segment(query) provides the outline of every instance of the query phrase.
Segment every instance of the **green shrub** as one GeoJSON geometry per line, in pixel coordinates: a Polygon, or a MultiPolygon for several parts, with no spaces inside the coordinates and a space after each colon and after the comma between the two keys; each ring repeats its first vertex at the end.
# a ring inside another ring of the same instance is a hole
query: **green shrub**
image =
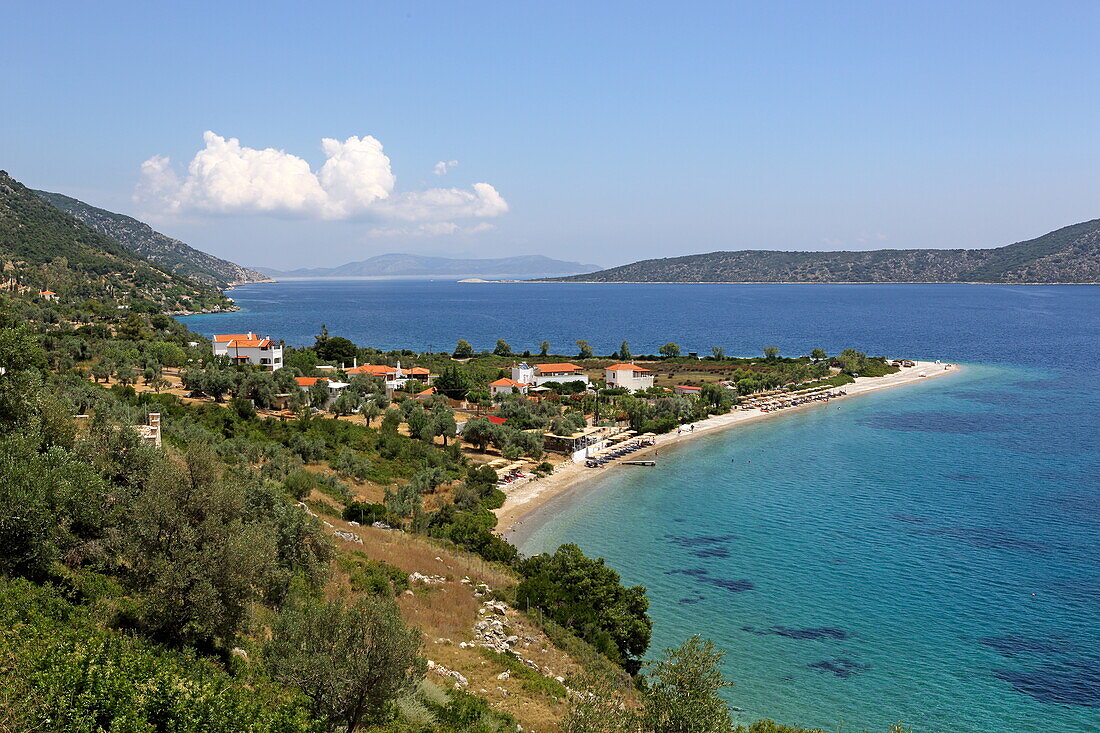
{"type": "Polygon", "coordinates": [[[184,733],[233,733],[237,731],[292,733],[314,731],[301,698],[281,688],[236,681],[215,664],[189,654],[162,651],[135,638],[100,628],[83,609],[70,605],[55,590],[18,580],[0,580],[0,648],[5,649],[5,663],[0,669],[0,708],[13,730],[39,729],[43,720],[51,731],[142,731],[169,730],[184,733]]]}
{"type": "Polygon", "coordinates": [[[354,521],[364,525],[370,525],[376,522],[382,522],[393,525],[389,522],[390,514],[383,504],[356,501],[352,501],[344,509],[342,516],[345,521],[354,521]]]}
{"type": "Polygon", "coordinates": [[[337,563],[341,569],[349,574],[349,580],[353,590],[366,592],[377,595],[398,595],[408,588],[408,579],[404,571],[386,562],[371,559],[360,550],[340,556],[337,563]]]}

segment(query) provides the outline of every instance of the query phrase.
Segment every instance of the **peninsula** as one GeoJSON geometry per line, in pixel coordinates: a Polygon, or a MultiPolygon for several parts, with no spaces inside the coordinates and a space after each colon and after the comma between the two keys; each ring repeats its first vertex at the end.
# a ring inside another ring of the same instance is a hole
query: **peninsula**
{"type": "Polygon", "coordinates": [[[808,252],[789,252],[758,250],[722,251],[676,257],[644,260],[590,273],[537,280],[543,282],[631,283],[1000,283],[1023,284],[1100,284],[1100,218],[1062,228],[1039,237],[993,249],[930,249],[808,252]]]}

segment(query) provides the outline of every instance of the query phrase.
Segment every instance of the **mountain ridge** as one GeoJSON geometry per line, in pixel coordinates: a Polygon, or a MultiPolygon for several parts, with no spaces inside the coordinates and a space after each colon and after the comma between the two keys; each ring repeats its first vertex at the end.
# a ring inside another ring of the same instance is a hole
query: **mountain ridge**
{"type": "Polygon", "coordinates": [[[386,253],[332,268],[301,268],[287,271],[260,267],[253,268],[268,276],[286,278],[328,278],[446,276],[463,277],[512,275],[523,277],[565,275],[589,271],[596,266],[558,260],[540,255],[529,255],[501,258],[449,258],[400,253],[386,253]]]}
{"type": "Polygon", "coordinates": [[[172,272],[218,288],[253,282],[270,282],[270,278],[261,273],[196,249],[185,243],[156,231],[149,225],[135,218],[90,205],[77,199],[58,193],[34,190],[35,194],[51,205],[69,214],[92,229],[111,238],[142,257],[163,267],[172,272]]]}
{"type": "Polygon", "coordinates": [[[754,250],[720,251],[669,258],[649,259],[594,272],[569,276],[536,278],[540,282],[703,283],[946,283],[1084,284],[1100,283],[1100,218],[1057,229],[1042,236],[997,248],[981,249],[921,249],[816,252],[754,250]]]}
{"type": "Polygon", "coordinates": [[[179,312],[216,311],[232,309],[234,305],[217,288],[176,274],[132,251],[114,239],[93,229],[66,212],[53,206],[4,171],[0,171],[0,270],[3,274],[2,288],[5,292],[33,297],[46,294],[68,301],[98,300],[115,304],[118,309],[179,312]]]}

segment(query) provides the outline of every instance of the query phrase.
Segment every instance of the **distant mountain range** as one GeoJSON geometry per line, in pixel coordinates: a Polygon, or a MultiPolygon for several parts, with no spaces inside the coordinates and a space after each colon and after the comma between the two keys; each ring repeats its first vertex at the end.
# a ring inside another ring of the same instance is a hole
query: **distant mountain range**
{"type": "Polygon", "coordinates": [[[360,261],[348,263],[335,268],[306,268],[284,271],[260,267],[254,269],[268,276],[287,279],[382,277],[442,277],[475,278],[483,277],[508,278],[552,277],[593,271],[599,266],[556,260],[540,255],[522,256],[493,259],[457,259],[406,254],[383,254],[360,261]]]}
{"type": "Polygon", "coordinates": [[[909,283],[913,282],[1052,283],[1100,283],[1100,218],[1062,228],[1037,238],[993,249],[929,249],[815,252],[786,252],[757,250],[723,251],[670,258],[646,260],[594,272],[563,277],[543,277],[544,281],[573,282],[694,282],[909,283]]]}
{"type": "Polygon", "coordinates": [[[174,273],[211,286],[222,288],[234,284],[270,281],[268,276],[193,248],[183,242],[155,231],[147,224],[128,216],[98,208],[62,194],[43,191],[33,191],[49,204],[71,215],[92,229],[117,241],[129,250],[174,273]]]}

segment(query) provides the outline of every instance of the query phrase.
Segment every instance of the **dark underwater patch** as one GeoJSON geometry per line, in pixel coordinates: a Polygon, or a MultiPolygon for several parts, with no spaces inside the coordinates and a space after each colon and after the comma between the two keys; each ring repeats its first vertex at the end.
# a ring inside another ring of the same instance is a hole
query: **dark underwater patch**
{"type": "Polygon", "coordinates": [[[1100,669],[1094,664],[1079,662],[1071,662],[1063,664],[1050,664],[1028,671],[1002,669],[994,670],[994,675],[999,679],[1008,683],[1016,690],[1044,703],[1100,708],[1100,669]]]}
{"type": "Polygon", "coordinates": [[[1024,390],[1046,392],[1060,388],[1069,384],[1069,380],[1062,378],[1051,377],[1017,381],[1008,385],[1009,388],[1015,390],[1024,390]]]}
{"type": "Polygon", "coordinates": [[[752,581],[745,579],[727,579],[710,576],[708,570],[701,568],[691,568],[666,571],[666,574],[677,574],[686,575],[694,578],[699,582],[704,583],[727,590],[734,593],[742,592],[754,589],[755,585],[752,581]]]}
{"type": "Polygon", "coordinates": [[[953,473],[949,474],[945,474],[945,478],[955,481],[970,483],[975,483],[981,481],[982,477],[974,474],[960,473],[953,473]]]}
{"type": "Polygon", "coordinates": [[[1016,550],[1031,552],[1048,552],[1052,549],[1046,544],[1020,538],[1005,530],[997,528],[969,527],[949,527],[909,528],[902,531],[913,536],[937,536],[953,538],[975,547],[983,549],[993,549],[1016,550]]]}
{"type": "Polygon", "coordinates": [[[845,630],[835,627],[810,627],[794,628],[776,625],[766,629],[760,629],[750,626],[742,626],[742,630],[758,635],[774,635],[797,640],[841,640],[849,638],[849,634],[845,630]]]}
{"type": "Polygon", "coordinates": [[[729,558],[732,554],[730,550],[720,547],[709,547],[696,550],[691,553],[694,556],[700,558],[729,558]]]}
{"type": "Polygon", "coordinates": [[[839,678],[846,679],[870,669],[871,665],[846,658],[835,658],[809,663],[808,667],[815,670],[830,673],[839,678]]]}
{"type": "Polygon", "coordinates": [[[888,516],[889,518],[895,521],[902,522],[908,524],[926,524],[929,520],[928,518],[902,513],[893,513],[888,516]]]}
{"type": "Polygon", "coordinates": [[[1027,636],[1020,634],[1011,634],[1002,636],[989,636],[980,638],[978,642],[1006,657],[1013,657],[1019,654],[1025,654],[1044,655],[1055,654],[1065,651],[1065,647],[1060,643],[1044,638],[1027,636]]]}

